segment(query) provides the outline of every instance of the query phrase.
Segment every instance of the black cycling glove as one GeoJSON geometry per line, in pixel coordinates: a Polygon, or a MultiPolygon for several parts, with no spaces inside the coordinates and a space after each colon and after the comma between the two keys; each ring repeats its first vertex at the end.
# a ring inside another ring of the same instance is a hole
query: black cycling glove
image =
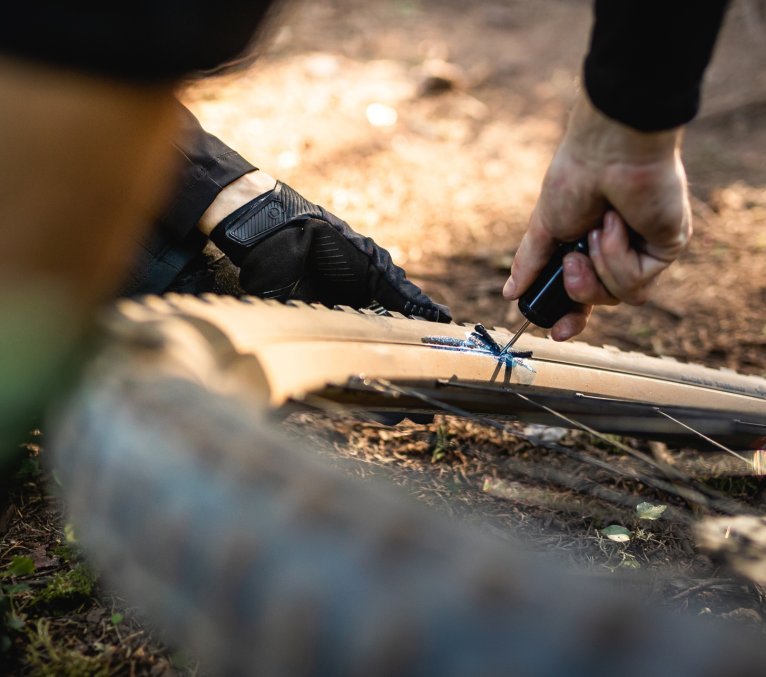
{"type": "Polygon", "coordinates": [[[240,284],[248,294],[281,300],[294,299],[360,308],[376,302],[389,310],[420,316],[433,321],[449,322],[452,318],[447,307],[434,302],[406,277],[404,270],[394,264],[388,252],[375,244],[372,239],[360,236],[343,221],[302,197],[287,185],[278,182],[274,190],[259,196],[224,219],[211,233],[211,239],[240,269],[240,284]]]}

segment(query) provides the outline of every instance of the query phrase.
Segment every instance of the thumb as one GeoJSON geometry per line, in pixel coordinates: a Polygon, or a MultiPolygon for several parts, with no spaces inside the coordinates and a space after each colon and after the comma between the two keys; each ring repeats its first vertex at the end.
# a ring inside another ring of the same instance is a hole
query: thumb
{"type": "Polygon", "coordinates": [[[558,242],[554,239],[543,225],[539,215],[539,209],[536,207],[532,214],[528,228],[520,243],[512,264],[511,273],[503,288],[503,296],[510,300],[518,299],[534,281],[558,247],[558,242]]]}

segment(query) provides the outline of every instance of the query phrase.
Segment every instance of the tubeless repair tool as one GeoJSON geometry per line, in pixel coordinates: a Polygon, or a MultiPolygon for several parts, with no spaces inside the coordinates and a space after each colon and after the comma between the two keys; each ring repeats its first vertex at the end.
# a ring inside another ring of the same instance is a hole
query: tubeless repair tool
{"type": "Polygon", "coordinates": [[[574,243],[565,243],[560,246],[529,288],[520,298],[518,305],[521,313],[525,318],[525,322],[501,350],[499,355],[505,355],[525,331],[531,323],[544,328],[549,329],[560,319],[574,309],[577,303],[568,296],[564,287],[563,260],[566,255],[572,252],[588,253],[587,235],[574,243]]]}

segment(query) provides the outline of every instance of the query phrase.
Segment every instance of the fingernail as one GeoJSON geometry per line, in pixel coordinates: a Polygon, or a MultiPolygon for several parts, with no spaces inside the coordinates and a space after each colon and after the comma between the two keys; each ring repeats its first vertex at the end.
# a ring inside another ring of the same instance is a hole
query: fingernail
{"type": "Polygon", "coordinates": [[[582,274],[582,263],[578,256],[568,256],[563,259],[564,272],[567,279],[571,282],[577,282],[582,274]]]}
{"type": "Polygon", "coordinates": [[[610,233],[616,229],[618,225],[618,219],[616,213],[612,211],[606,213],[604,220],[604,232],[610,233]]]}
{"type": "Polygon", "coordinates": [[[515,282],[512,278],[508,278],[504,286],[503,291],[503,296],[507,299],[511,300],[515,300],[516,296],[516,288],[517,286],[515,282]]]}
{"type": "Polygon", "coordinates": [[[589,253],[591,258],[600,254],[600,245],[601,229],[592,229],[589,234],[589,253]]]}

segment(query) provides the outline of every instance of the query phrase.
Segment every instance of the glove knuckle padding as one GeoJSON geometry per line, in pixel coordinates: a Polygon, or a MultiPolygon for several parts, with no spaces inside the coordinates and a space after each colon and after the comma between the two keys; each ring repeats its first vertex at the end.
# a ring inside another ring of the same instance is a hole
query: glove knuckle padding
{"type": "Polygon", "coordinates": [[[322,217],[322,210],[301,196],[285,184],[278,182],[274,189],[250,202],[230,215],[215,228],[211,234],[212,241],[238,265],[240,266],[252,247],[288,225],[302,219],[313,217],[322,217]]]}

